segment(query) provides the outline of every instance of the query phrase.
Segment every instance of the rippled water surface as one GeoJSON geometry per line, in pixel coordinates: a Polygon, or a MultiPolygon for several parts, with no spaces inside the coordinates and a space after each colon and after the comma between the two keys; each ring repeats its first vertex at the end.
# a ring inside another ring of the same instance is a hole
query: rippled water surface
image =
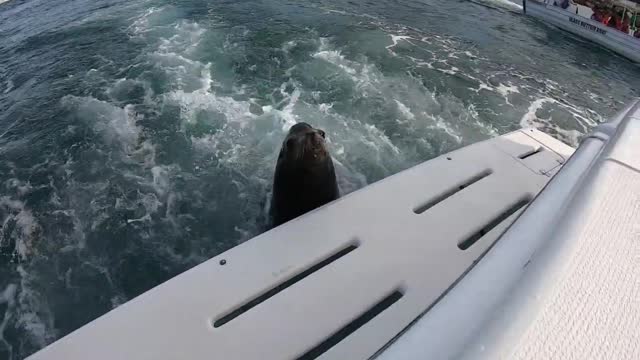
{"type": "Polygon", "coordinates": [[[342,193],[348,193],[445,152],[525,126],[535,126],[574,146],[590,128],[608,117],[640,92],[640,67],[601,48],[522,15],[520,5],[498,0],[451,1],[433,0],[362,1],[210,0],[103,0],[14,0],[0,4],[0,314],[0,359],[20,359],[169,278],[263,231],[275,157],[286,130],[297,121],[305,121],[326,130],[337,168],[342,193]]]}

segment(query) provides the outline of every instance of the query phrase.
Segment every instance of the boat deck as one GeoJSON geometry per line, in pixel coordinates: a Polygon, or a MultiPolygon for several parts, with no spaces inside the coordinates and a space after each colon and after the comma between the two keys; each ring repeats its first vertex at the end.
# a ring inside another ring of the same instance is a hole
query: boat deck
{"type": "Polygon", "coordinates": [[[429,308],[479,260],[570,157],[574,150],[536,129],[524,129],[452,152],[371,185],[238,246],[147,292],[35,354],[30,359],[155,359],[202,358],[247,359],[284,359],[293,358],[354,359],[371,357],[429,308]]]}

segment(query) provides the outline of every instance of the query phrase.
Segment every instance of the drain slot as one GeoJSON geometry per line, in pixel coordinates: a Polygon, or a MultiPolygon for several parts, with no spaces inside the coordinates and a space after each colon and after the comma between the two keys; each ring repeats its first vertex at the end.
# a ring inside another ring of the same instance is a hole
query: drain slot
{"type": "Polygon", "coordinates": [[[544,148],[540,147],[538,148],[533,150],[520,155],[520,156],[517,157],[522,160],[535,155],[544,151],[544,148]]]}
{"type": "Polygon", "coordinates": [[[421,214],[434,206],[459,192],[479,181],[487,177],[493,173],[490,169],[486,169],[480,173],[456,185],[449,190],[438,196],[434,199],[430,201],[425,204],[418,207],[413,210],[415,214],[421,214]]]}
{"type": "Polygon", "coordinates": [[[354,242],[307,269],[302,272],[283,282],[255,298],[240,306],[234,310],[214,321],[213,326],[216,328],[220,327],[238,317],[251,309],[295,284],[308,276],[332,263],[348,254],[358,248],[359,244],[358,242],[354,242]]]}
{"type": "Polygon", "coordinates": [[[296,360],[311,360],[319,357],[334,346],[353,333],[368,322],[387,309],[402,298],[404,294],[401,290],[396,290],[383,299],[357,318],[339,330],[324,341],[301,356],[296,360]]]}
{"type": "Polygon", "coordinates": [[[468,238],[459,243],[458,246],[461,250],[465,250],[469,248],[481,238],[501,223],[519,210],[525,206],[530,202],[530,198],[525,198],[520,200],[508,208],[496,217],[492,221],[479,231],[474,234],[468,238]]]}

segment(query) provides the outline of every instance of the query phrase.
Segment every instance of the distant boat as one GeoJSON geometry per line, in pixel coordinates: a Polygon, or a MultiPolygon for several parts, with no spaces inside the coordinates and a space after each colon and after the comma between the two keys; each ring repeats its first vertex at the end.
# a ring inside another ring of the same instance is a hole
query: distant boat
{"type": "Polygon", "coordinates": [[[628,18],[628,32],[623,32],[614,27],[608,26],[603,23],[592,18],[595,11],[589,7],[568,1],[552,0],[523,0],[523,11],[527,14],[545,21],[560,28],[592,41],[634,61],[640,63],[640,38],[636,37],[640,30],[640,19],[636,19],[640,14],[640,4],[634,1],[624,0],[611,0],[606,2],[616,12],[622,12],[624,18],[628,18]],[[566,7],[555,5],[564,3],[566,7]]]}

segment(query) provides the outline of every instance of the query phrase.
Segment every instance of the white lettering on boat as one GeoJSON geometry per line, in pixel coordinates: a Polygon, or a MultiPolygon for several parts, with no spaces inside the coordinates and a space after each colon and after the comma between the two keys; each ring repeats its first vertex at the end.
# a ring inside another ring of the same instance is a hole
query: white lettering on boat
{"type": "Polygon", "coordinates": [[[571,17],[569,18],[570,22],[574,23],[580,26],[590,30],[598,33],[604,35],[608,32],[607,31],[596,26],[578,19],[571,17]]]}

